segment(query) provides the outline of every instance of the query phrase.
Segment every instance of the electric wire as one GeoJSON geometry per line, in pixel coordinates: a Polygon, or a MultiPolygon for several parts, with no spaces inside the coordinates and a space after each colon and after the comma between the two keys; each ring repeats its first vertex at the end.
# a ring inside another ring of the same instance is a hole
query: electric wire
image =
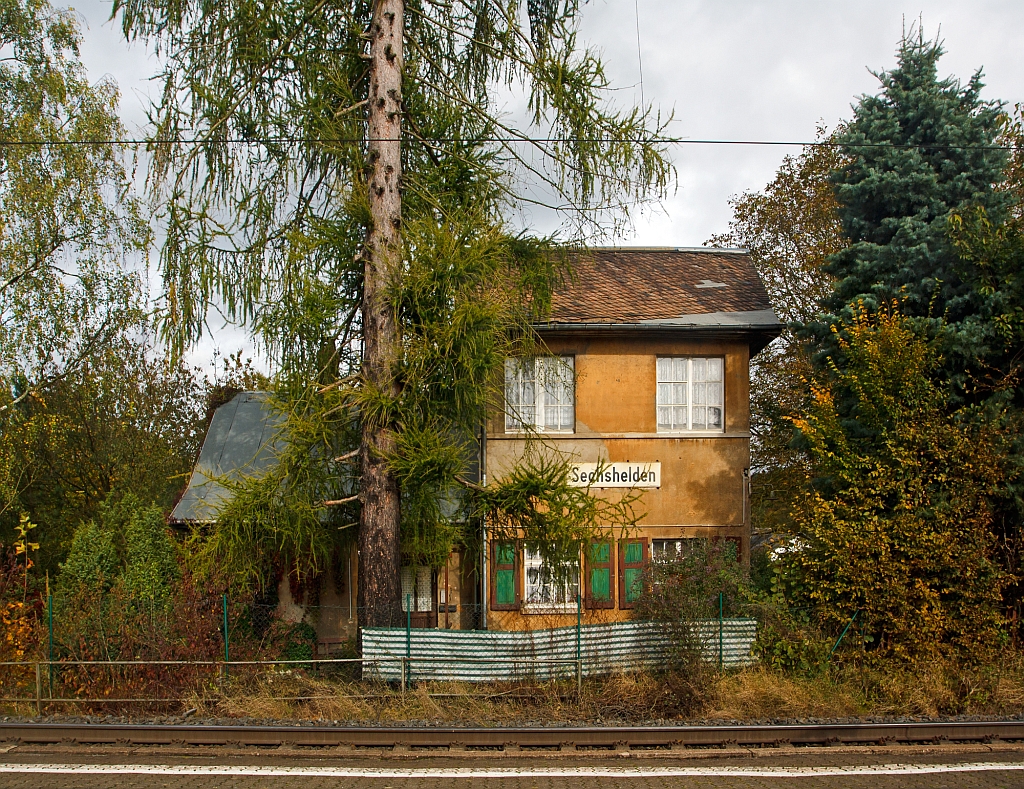
{"type": "Polygon", "coordinates": [[[450,137],[410,137],[399,138],[337,137],[198,138],[156,139],[127,138],[64,140],[0,139],[0,148],[12,147],[122,146],[235,145],[298,145],[361,144],[371,142],[391,142],[464,143],[468,142],[509,144],[518,143],[567,144],[573,143],[659,145],[805,147],[828,147],[848,149],[905,149],[991,151],[1015,151],[1017,147],[1009,145],[985,145],[930,143],[844,142],[832,141],[693,139],[678,138],[554,137],[480,137],[471,139],[450,137]]]}
{"type": "Polygon", "coordinates": [[[639,0],[634,0],[636,25],[637,47],[639,72],[639,76],[641,100],[641,108],[645,108],[646,104],[644,94],[644,87],[642,63],[642,54],[640,34],[639,14],[638,5],[639,0]]]}

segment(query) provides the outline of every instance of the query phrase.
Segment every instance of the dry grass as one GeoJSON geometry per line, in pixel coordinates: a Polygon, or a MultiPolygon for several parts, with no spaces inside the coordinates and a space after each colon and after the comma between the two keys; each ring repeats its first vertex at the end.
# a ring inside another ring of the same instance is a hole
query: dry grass
{"type": "Polygon", "coordinates": [[[715,719],[757,719],[855,717],[865,713],[863,701],[849,684],[828,677],[810,678],[788,676],[762,668],[757,667],[722,676],[717,683],[712,702],[704,712],[704,717],[715,719]]]}
{"type": "MultiPolygon", "coordinates": [[[[969,668],[954,662],[933,661],[914,670],[845,666],[814,677],[789,676],[760,666],[720,675],[712,671],[702,676],[638,673],[585,681],[581,693],[572,681],[537,683],[420,683],[407,691],[385,684],[308,676],[300,671],[269,672],[233,675],[226,685],[210,681],[162,707],[165,714],[194,709],[196,718],[236,718],[358,722],[383,724],[412,721],[446,724],[513,725],[517,724],[629,722],[660,720],[754,720],[888,716],[1011,715],[1024,714],[1024,655],[1013,655],[994,665],[969,668]]],[[[147,717],[157,712],[153,705],[111,705],[102,712],[147,717]]],[[[66,714],[101,711],[95,706],[74,710],[64,704],[49,711],[66,714]]],[[[10,704],[4,712],[18,714],[10,704]]]]}
{"type": "Polygon", "coordinates": [[[711,676],[703,705],[685,710],[672,690],[677,684],[670,675],[634,674],[586,681],[580,694],[572,682],[539,683],[534,685],[446,683],[421,683],[404,693],[391,686],[319,681],[296,675],[253,687],[245,694],[210,700],[204,708],[211,715],[236,717],[359,721],[384,723],[414,720],[441,723],[471,722],[498,725],[532,722],[646,721],[660,719],[758,720],[808,718],[852,718],[874,716],[1010,715],[1024,713],[1024,659],[1015,658],[1000,665],[966,670],[953,663],[933,662],[917,670],[882,671],[861,667],[841,668],[816,677],[790,676],[761,667],[711,676]],[[323,697],[302,701],[280,700],[285,695],[323,697]]]}

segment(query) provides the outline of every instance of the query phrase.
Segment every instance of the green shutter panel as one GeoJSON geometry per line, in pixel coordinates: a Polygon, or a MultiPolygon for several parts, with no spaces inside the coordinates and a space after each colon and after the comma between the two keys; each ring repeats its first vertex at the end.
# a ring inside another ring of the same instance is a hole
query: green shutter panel
{"type": "Polygon", "coordinates": [[[515,605],[515,587],[514,570],[508,569],[497,570],[495,579],[496,585],[496,598],[495,602],[499,605],[515,605]]]}
{"type": "Polygon", "coordinates": [[[516,553],[515,543],[509,542],[502,542],[494,544],[493,591],[492,604],[497,607],[508,609],[514,608],[517,604],[516,553]]]}
{"type": "Polygon", "coordinates": [[[610,568],[605,567],[591,569],[590,582],[590,587],[591,597],[594,602],[606,602],[611,601],[610,568]]]}
{"type": "Polygon", "coordinates": [[[646,539],[629,539],[620,541],[619,548],[620,567],[619,572],[619,608],[632,608],[635,602],[640,598],[643,591],[643,575],[645,562],[647,558],[646,539]]]}
{"type": "Polygon", "coordinates": [[[641,577],[642,573],[642,568],[626,568],[624,572],[625,600],[628,603],[632,603],[639,599],[642,589],[641,577]]]}

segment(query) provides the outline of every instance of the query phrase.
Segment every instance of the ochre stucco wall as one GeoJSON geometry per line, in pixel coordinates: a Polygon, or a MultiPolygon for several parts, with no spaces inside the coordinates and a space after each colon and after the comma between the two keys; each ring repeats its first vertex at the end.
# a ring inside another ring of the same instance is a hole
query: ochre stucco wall
{"type": "MultiPolygon", "coordinates": [[[[540,434],[543,451],[561,453],[579,462],[661,462],[662,487],[645,490],[640,507],[645,516],[634,533],[648,540],[693,537],[740,538],[744,562],[749,560],[749,510],[747,494],[747,471],[749,467],[749,347],[744,343],[642,338],[620,339],[553,337],[546,343],[553,354],[575,356],[576,384],[576,431],[571,434],[540,434]],[[658,356],[721,356],[725,362],[725,431],[693,433],[659,434],[656,428],[656,361],[658,356]]],[[[487,480],[498,480],[522,455],[527,445],[523,436],[505,433],[503,414],[497,412],[488,424],[486,464],[487,480]]],[[[489,629],[520,629],[575,624],[576,613],[525,615],[517,611],[488,611],[489,629]]],[[[630,618],[630,610],[610,609],[583,611],[586,623],[630,618]]],[[[613,498],[622,494],[621,489],[598,489],[594,494],[613,498]]]]}
{"type": "MultiPolygon", "coordinates": [[[[576,432],[540,434],[540,443],[550,451],[563,453],[581,462],[662,462],[662,487],[644,492],[643,503],[646,514],[641,526],[742,527],[746,526],[745,472],[749,467],[749,404],[748,349],[745,344],[660,340],[579,340],[561,339],[548,342],[551,353],[576,356],[576,432]],[[656,432],[656,360],[658,356],[722,356],[725,361],[725,431],[716,432],[660,434],[656,432]]],[[[488,425],[486,472],[489,480],[497,479],[521,457],[527,445],[522,436],[505,433],[503,417],[499,413],[488,425]]],[[[619,495],[613,488],[595,492],[607,496],[619,495]]]]}

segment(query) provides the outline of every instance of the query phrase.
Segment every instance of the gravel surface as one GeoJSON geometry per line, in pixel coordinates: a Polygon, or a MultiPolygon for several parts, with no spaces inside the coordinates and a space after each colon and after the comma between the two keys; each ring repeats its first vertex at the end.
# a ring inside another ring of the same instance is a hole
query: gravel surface
{"type": "Polygon", "coordinates": [[[988,716],[970,715],[939,717],[915,716],[882,716],[819,718],[781,718],[738,720],[712,719],[664,719],[637,721],[616,720],[544,721],[525,719],[513,722],[475,721],[446,721],[438,719],[418,719],[398,721],[267,719],[249,717],[227,718],[201,718],[186,714],[170,716],[135,716],[89,715],[69,716],[51,715],[38,717],[10,716],[0,718],[0,723],[18,723],[147,725],[265,726],[387,728],[445,727],[456,728],[482,727],[511,728],[628,727],[771,725],[833,725],[871,723],[927,723],[1004,721],[1024,720],[1024,713],[1007,716],[988,716]]]}

